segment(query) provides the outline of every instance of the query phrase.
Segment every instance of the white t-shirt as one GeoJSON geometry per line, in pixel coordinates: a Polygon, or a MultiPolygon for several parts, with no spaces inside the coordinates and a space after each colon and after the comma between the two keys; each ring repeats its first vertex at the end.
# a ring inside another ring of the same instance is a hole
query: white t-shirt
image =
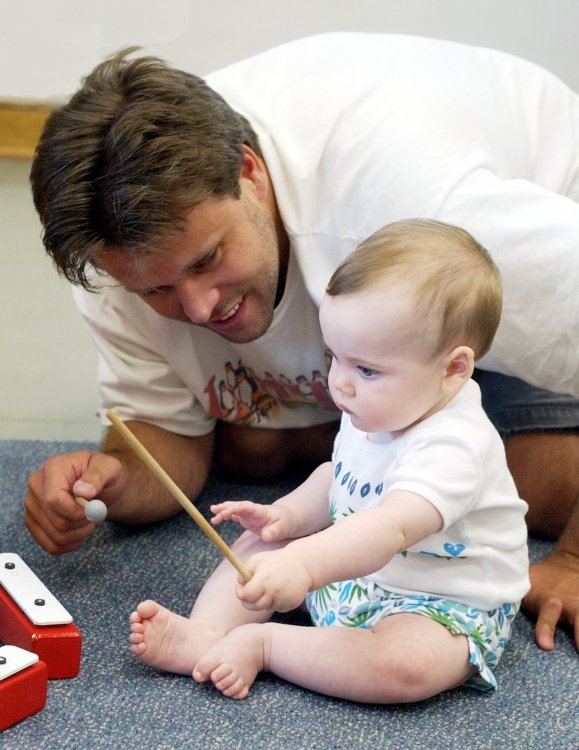
{"type": "MultiPolygon", "coordinates": [[[[311,299],[318,305],[332,270],[361,241],[382,225],[407,217],[430,217],[466,227],[491,253],[503,273],[504,313],[493,347],[480,366],[519,376],[536,385],[579,396],[579,98],[552,75],[530,63],[499,52],[440,41],[396,35],[337,33],[297,40],[209,75],[208,83],[251,122],[258,135],[291,246],[311,299]]],[[[190,436],[210,431],[215,415],[226,414],[258,426],[298,426],[330,419],[322,387],[326,369],[319,331],[314,333],[316,311],[300,286],[300,304],[277,312],[273,328],[260,341],[241,346],[229,344],[214,334],[160,318],[142,301],[118,289],[107,289],[98,298],[77,288],[74,295],[95,337],[101,357],[100,376],[103,408],[117,407],[121,416],[143,419],[190,436]],[[219,383],[231,381],[231,368],[240,370],[239,360],[260,379],[273,380],[266,393],[275,392],[282,405],[268,408],[266,396],[261,409],[247,402],[247,382],[244,396],[224,390],[220,399],[219,383]],[[280,383],[291,393],[299,376],[302,401],[286,397],[280,383]],[[307,396],[310,381],[317,395],[307,396]]]]}
{"type": "Polygon", "coordinates": [[[488,611],[507,602],[518,602],[529,589],[527,540],[527,531],[524,516],[528,506],[518,495],[507,466],[502,441],[482,410],[479,386],[473,381],[468,381],[446,407],[398,437],[384,433],[379,443],[369,440],[366,434],[353,427],[348,416],[343,414],[340,432],[336,439],[333,458],[334,476],[330,493],[330,515],[334,523],[356,511],[378,505],[390,490],[404,490],[418,494],[433,504],[444,519],[442,529],[392,559],[384,568],[367,578],[389,590],[404,594],[429,594],[459,601],[488,611]]]}
{"type": "Polygon", "coordinates": [[[256,130],[273,183],[282,218],[312,297],[318,304],[336,263],[379,227],[403,218],[420,217],[437,219],[464,227],[488,249],[503,274],[504,314],[490,354],[480,363],[481,367],[515,375],[543,388],[579,395],[579,97],[554,76],[533,64],[502,52],[425,38],[384,34],[334,33],[297,40],[216,72],[206,79],[238,111],[245,115],[256,130]]]}

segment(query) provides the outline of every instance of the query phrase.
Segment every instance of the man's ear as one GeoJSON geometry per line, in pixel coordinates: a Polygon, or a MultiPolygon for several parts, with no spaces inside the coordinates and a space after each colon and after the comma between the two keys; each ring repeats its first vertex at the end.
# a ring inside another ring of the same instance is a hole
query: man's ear
{"type": "Polygon", "coordinates": [[[472,375],[474,368],[474,352],[469,346],[458,346],[449,353],[445,359],[445,367],[442,385],[444,391],[449,395],[454,395],[472,375]]]}
{"type": "Polygon", "coordinates": [[[240,174],[240,179],[249,181],[254,191],[257,198],[261,201],[267,197],[269,190],[269,175],[264,160],[252,149],[249,146],[242,144],[243,158],[240,174]]]}

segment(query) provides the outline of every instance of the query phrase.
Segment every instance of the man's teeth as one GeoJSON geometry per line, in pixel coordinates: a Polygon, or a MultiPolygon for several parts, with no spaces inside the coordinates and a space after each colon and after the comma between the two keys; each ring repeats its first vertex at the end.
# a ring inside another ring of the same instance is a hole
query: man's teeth
{"type": "Polygon", "coordinates": [[[235,315],[238,310],[239,310],[240,306],[241,303],[239,301],[227,314],[220,318],[220,322],[226,321],[234,315],[235,315]]]}

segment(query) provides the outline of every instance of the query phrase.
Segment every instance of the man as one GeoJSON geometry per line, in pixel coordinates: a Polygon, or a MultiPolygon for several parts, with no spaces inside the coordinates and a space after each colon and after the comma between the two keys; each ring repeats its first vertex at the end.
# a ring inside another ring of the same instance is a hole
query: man
{"type": "MultiPolygon", "coordinates": [[[[508,460],[520,493],[529,504],[528,528],[559,539],[554,553],[531,569],[532,588],[525,605],[537,615],[536,642],[550,650],[557,621],[572,625],[579,644],[579,302],[577,293],[579,217],[579,102],[575,93],[536,66],[500,53],[432,40],[382,35],[330,34],[294,42],[212,74],[209,84],[148,58],[131,62],[122,53],[98,66],[71,101],[48,120],[32,169],[33,197],[45,229],[44,244],[62,273],[76,286],[75,298],[100,351],[99,378],[103,409],[114,408],[192,499],[203,489],[213,457],[226,470],[262,480],[328,457],[338,421],[323,381],[327,367],[316,309],[332,270],[351,249],[381,226],[404,217],[432,217],[464,227],[491,251],[504,277],[504,314],[492,351],[482,360],[479,375],[487,409],[505,438],[508,460]]],[[[53,555],[79,548],[95,528],[84,519],[72,495],[105,500],[112,520],[136,524],[168,517],[180,510],[110,428],[99,453],[80,452],[52,458],[30,478],[25,519],[32,536],[53,555]]]]}

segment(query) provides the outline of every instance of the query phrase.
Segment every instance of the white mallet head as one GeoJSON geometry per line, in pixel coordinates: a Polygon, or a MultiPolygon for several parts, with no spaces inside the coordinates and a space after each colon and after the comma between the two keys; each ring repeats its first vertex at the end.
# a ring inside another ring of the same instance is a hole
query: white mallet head
{"type": "Polygon", "coordinates": [[[107,518],[107,507],[102,500],[87,500],[83,497],[75,497],[76,502],[84,508],[84,513],[86,520],[92,523],[101,523],[107,518]]]}
{"type": "Polygon", "coordinates": [[[105,503],[98,499],[93,499],[86,504],[84,509],[87,520],[93,523],[101,523],[105,521],[107,514],[107,507],[105,503]]]}

